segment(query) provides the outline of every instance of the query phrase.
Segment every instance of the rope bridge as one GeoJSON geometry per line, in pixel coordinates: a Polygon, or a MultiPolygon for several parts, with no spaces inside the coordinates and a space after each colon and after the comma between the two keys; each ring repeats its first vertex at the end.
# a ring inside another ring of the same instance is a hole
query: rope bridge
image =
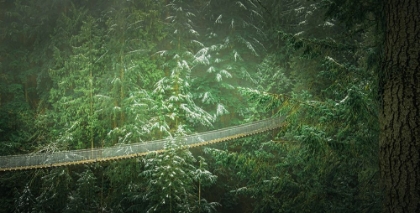
{"type": "MultiPolygon", "coordinates": [[[[100,162],[133,158],[146,155],[150,152],[161,152],[165,151],[164,145],[171,139],[154,140],[154,141],[120,145],[111,147],[79,150],[66,151],[51,153],[38,153],[4,156],[0,156],[0,171],[9,171],[35,169],[73,165],[100,162]]],[[[279,128],[284,124],[284,117],[271,118],[246,124],[196,134],[182,137],[175,139],[181,141],[181,143],[190,147],[204,146],[210,144],[222,142],[247,136],[260,133],[279,128]]]]}

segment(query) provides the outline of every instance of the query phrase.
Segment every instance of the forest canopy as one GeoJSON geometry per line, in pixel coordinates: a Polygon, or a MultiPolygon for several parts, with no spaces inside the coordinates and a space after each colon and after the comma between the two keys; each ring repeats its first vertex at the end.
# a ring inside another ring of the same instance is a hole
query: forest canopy
{"type": "Polygon", "coordinates": [[[379,166],[379,115],[381,104],[380,76],[383,32],[382,22],[378,21],[381,12],[358,1],[360,8],[351,18],[348,11],[356,11],[357,5],[342,1],[270,0],[266,1],[252,0],[231,1],[221,0],[126,0],[36,0],[18,1],[0,0],[0,155],[44,153],[115,146],[161,139],[171,139],[166,145],[168,151],[127,160],[45,169],[0,173],[0,211],[11,212],[301,212],[381,212],[383,200],[379,166]],[[287,124],[279,130],[200,148],[187,149],[175,139],[180,136],[213,130],[268,118],[273,116],[285,116],[287,124]]]}

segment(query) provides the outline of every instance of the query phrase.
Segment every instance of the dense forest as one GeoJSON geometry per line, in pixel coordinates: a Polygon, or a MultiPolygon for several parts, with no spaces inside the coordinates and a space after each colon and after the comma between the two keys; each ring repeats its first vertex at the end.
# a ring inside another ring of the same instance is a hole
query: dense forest
{"type": "Polygon", "coordinates": [[[0,0],[0,156],[33,153],[52,153],[61,151],[107,147],[170,138],[165,152],[119,161],[0,173],[0,212],[253,212],[258,213],[281,212],[416,212],[419,208],[419,153],[420,93],[419,88],[420,34],[419,5],[417,1],[390,0],[384,1],[306,0],[63,0],[0,0]],[[176,137],[213,130],[268,118],[273,116],[286,116],[286,125],[275,131],[203,147],[189,148],[177,142],[176,137]],[[406,54],[398,52],[399,44],[406,54]]]}

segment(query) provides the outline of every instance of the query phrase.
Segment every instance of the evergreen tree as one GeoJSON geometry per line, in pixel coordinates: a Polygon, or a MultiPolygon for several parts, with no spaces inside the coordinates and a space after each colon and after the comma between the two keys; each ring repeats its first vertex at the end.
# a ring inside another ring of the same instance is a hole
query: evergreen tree
{"type": "Polygon", "coordinates": [[[59,211],[61,212],[65,210],[65,205],[62,205],[67,203],[68,196],[70,192],[74,180],[71,176],[70,171],[65,167],[60,168],[56,168],[42,172],[33,178],[37,178],[39,182],[34,182],[41,184],[39,186],[35,184],[31,185],[31,187],[34,187],[38,193],[34,196],[36,201],[32,211],[39,212],[50,212],[59,211]]]}
{"type": "Polygon", "coordinates": [[[97,184],[97,179],[91,168],[85,167],[81,173],[77,174],[78,178],[76,181],[76,189],[69,194],[68,198],[69,202],[66,202],[66,207],[64,208],[64,212],[91,212],[98,211],[104,209],[100,209],[100,205],[98,193],[100,189],[97,184]]]}
{"type": "Polygon", "coordinates": [[[406,1],[390,0],[388,1],[371,1],[367,2],[333,1],[327,4],[329,9],[327,15],[334,17],[347,24],[349,28],[365,27],[371,24],[365,19],[371,19],[377,27],[375,32],[379,37],[372,37],[377,40],[376,45],[377,49],[376,54],[381,55],[380,61],[376,59],[376,64],[379,83],[379,92],[381,104],[379,118],[381,132],[379,141],[380,147],[380,158],[382,182],[386,195],[383,212],[419,212],[419,194],[418,181],[419,171],[414,169],[419,161],[418,150],[419,132],[419,125],[412,125],[418,123],[418,105],[419,87],[418,56],[419,52],[418,41],[415,35],[418,35],[420,30],[417,23],[419,22],[418,14],[420,7],[419,3],[414,1],[406,1]]]}
{"type": "Polygon", "coordinates": [[[136,212],[140,211],[193,212],[356,212],[378,212],[381,204],[377,150],[381,147],[382,177],[387,194],[386,211],[417,211],[418,190],[415,186],[419,172],[411,172],[417,163],[416,146],[418,115],[417,90],[418,46],[416,41],[419,3],[412,1],[309,1],[299,0],[263,1],[197,1],[166,0],[158,1],[86,1],[82,0],[48,1],[32,0],[15,2],[0,0],[0,153],[52,152],[69,149],[88,148],[166,138],[171,138],[164,152],[150,154],[146,157],[108,163],[103,167],[64,167],[12,175],[1,175],[1,209],[18,212],[91,211],[136,212]],[[176,140],[178,136],[273,116],[287,116],[287,124],[280,130],[215,146],[207,150],[206,159],[198,157],[176,140]],[[217,197],[223,206],[205,201],[217,197]],[[379,131],[383,131],[380,144],[376,143],[379,131]],[[376,103],[378,90],[381,95],[382,104],[376,103]],[[17,177],[17,183],[10,184],[11,177],[17,177]],[[400,195],[409,199],[393,200],[400,195]],[[377,119],[380,110],[381,129],[377,119]],[[30,176],[30,180],[18,177],[30,176]]]}
{"type": "Polygon", "coordinates": [[[199,168],[196,168],[196,159],[188,149],[175,139],[168,141],[165,145],[165,151],[156,155],[152,153],[145,160],[145,170],[140,174],[146,178],[147,183],[146,190],[143,195],[143,199],[148,202],[147,212],[206,212],[212,212],[218,204],[216,203],[209,203],[201,197],[202,185],[210,185],[215,182],[216,176],[212,174],[204,168],[205,165],[204,158],[200,158],[200,163],[199,168]]]}
{"type": "MultiPolygon", "coordinates": [[[[85,16],[86,19],[81,23],[80,30],[77,35],[71,36],[69,42],[66,46],[71,49],[68,58],[63,55],[58,47],[54,47],[57,62],[61,62],[61,64],[57,64],[55,69],[50,70],[51,77],[55,84],[54,88],[50,91],[50,100],[53,106],[56,111],[51,114],[56,122],[57,128],[64,128],[64,133],[60,133],[57,140],[72,148],[81,148],[94,147],[96,129],[98,128],[96,110],[96,105],[94,97],[96,93],[98,83],[95,78],[101,71],[101,66],[97,63],[103,53],[101,51],[101,39],[98,27],[93,17],[85,16]]],[[[71,24],[77,23],[77,19],[63,17],[71,24]]]]}
{"type": "Polygon", "coordinates": [[[396,0],[385,2],[385,35],[384,54],[382,64],[382,69],[380,74],[382,105],[380,112],[379,120],[381,128],[380,147],[380,155],[382,182],[384,186],[386,194],[386,199],[384,212],[416,212],[420,211],[420,187],[418,183],[420,174],[418,167],[420,160],[419,152],[420,148],[419,144],[420,138],[420,108],[419,110],[420,102],[418,98],[420,95],[420,77],[419,70],[420,58],[419,60],[420,49],[418,35],[420,35],[419,19],[420,6],[419,2],[411,1],[401,1],[396,0]]]}
{"type": "Polygon", "coordinates": [[[36,145],[34,143],[39,141],[41,132],[31,127],[35,126],[34,120],[38,114],[37,109],[40,99],[40,95],[46,94],[38,89],[38,83],[41,77],[40,73],[46,61],[48,61],[45,56],[46,42],[44,38],[51,32],[54,18],[49,19],[49,17],[56,17],[57,13],[50,11],[47,13],[40,13],[44,5],[35,6],[40,2],[34,1],[19,2],[3,1],[1,3],[0,15],[2,19],[0,40],[1,44],[0,51],[0,85],[1,89],[0,96],[0,131],[1,133],[0,140],[5,142],[0,145],[5,154],[11,154],[18,150],[26,152],[32,151],[36,145]],[[5,151],[5,145],[12,148],[5,151]]]}
{"type": "Polygon", "coordinates": [[[273,211],[286,212],[333,212],[360,209],[356,211],[378,211],[380,200],[378,184],[370,185],[377,180],[378,172],[376,165],[376,144],[378,129],[376,117],[375,84],[375,77],[372,69],[354,58],[368,58],[365,54],[356,47],[363,42],[369,42],[361,39],[357,33],[346,32],[345,28],[333,21],[327,23],[323,20],[316,19],[315,14],[323,14],[321,5],[294,1],[286,10],[288,15],[292,14],[297,17],[280,23],[294,24],[298,27],[289,29],[280,24],[276,25],[271,22],[272,14],[282,14],[274,2],[266,2],[261,5],[267,12],[267,20],[276,36],[269,36],[273,39],[282,38],[282,41],[272,41],[279,46],[260,66],[260,74],[258,90],[251,88],[243,88],[243,92],[255,103],[253,112],[257,113],[255,117],[274,113],[287,116],[288,125],[280,131],[277,139],[261,144],[265,139],[244,140],[231,146],[235,153],[214,150],[210,152],[226,169],[229,174],[234,175],[241,181],[232,188],[233,193],[255,199],[250,208],[257,212],[269,212],[273,211]],[[344,33],[329,35],[320,33],[325,28],[344,33]],[[351,42],[338,36],[347,34],[357,39],[351,42]],[[318,23],[309,26],[304,23],[318,23]],[[340,56],[332,55],[339,52],[340,56]]]}
{"type": "Polygon", "coordinates": [[[192,8],[196,4],[187,4],[181,1],[174,1],[167,5],[170,16],[166,18],[170,21],[167,31],[174,32],[166,39],[167,49],[159,51],[156,53],[163,58],[164,62],[162,66],[166,74],[155,85],[153,93],[153,99],[156,100],[152,109],[155,116],[150,121],[149,127],[151,132],[156,131],[169,136],[181,135],[185,135],[191,130],[191,126],[198,124],[209,126],[213,123],[214,117],[196,104],[191,89],[194,78],[192,71],[194,64],[194,48],[191,44],[198,35],[198,33],[194,28],[193,18],[195,15],[192,8]]]}
{"type": "Polygon", "coordinates": [[[98,113],[102,120],[101,125],[107,136],[105,140],[107,145],[113,145],[116,143],[128,143],[141,141],[143,138],[150,139],[143,129],[144,124],[149,117],[148,107],[151,101],[149,97],[152,84],[163,75],[161,70],[157,67],[157,63],[150,56],[155,47],[157,42],[165,36],[160,31],[163,25],[159,22],[160,14],[157,8],[162,5],[158,2],[126,2],[122,4],[118,0],[103,14],[107,19],[106,24],[105,47],[106,51],[102,60],[110,62],[105,65],[105,73],[101,77],[101,81],[102,89],[96,97],[99,103],[98,113]]]}
{"type": "Polygon", "coordinates": [[[248,117],[248,106],[246,102],[238,91],[236,87],[251,86],[255,86],[257,77],[254,71],[257,65],[261,60],[266,51],[265,46],[266,36],[263,31],[265,24],[261,14],[261,8],[256,5],[256,2],[250,1],[238,1],[234,2],[218,1],[210,1],[202,11],[205,15],[202,16],[202,22],[207,23],[207,28],[202,30],[202,39],[200,43],[201,48],[197,52],[195,62],[196,62],[195,75],[200,76],[196,81],[195,91],[206,109],[216,116],[220,118],[218,126],[223,127],[230,124],[235,124],[248,117]]]}

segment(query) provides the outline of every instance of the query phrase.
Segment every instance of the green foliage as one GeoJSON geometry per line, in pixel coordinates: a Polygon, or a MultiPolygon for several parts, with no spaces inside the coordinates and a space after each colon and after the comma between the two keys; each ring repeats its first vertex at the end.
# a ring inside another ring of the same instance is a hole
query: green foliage
{"type": "MultiPolygon", "coordinates": [[[[379,212],[381,200],[379,194],[376,143],[378,135],[376,91],[376,84],[374,72],[355,58],[367,57],[358,46],[362,42],[366,42],[353,32],[351,36],[357,39],[349,41],[337,35],[320,34],[318,29],[317,34],[307,34],[315,30],[314,24],[306,27],[305,23],[321,21],[314,19],[310,20],[313,14],[320,13],[313,6],[303,4],[294,11],[298,14],[306,14],[306,20],[300,20],[298,30],[293,29],[286,33],[286,29],[278,25],[283,44],[274,56],[267,57],[260,67],[260,82],[264,82],[256,88],[241,88],[242,92],[254,103],[252,110],[256,119],[272,114],[287,115],[287,125],[278,134],[276,139],[271,141],[261,138],[244,140],[241,144],[236,144],[230,148],[233,153],[214,149],[208,151],[223,169],[217,169],[222,173],[235,176],[234,180],[241,180],[227,185],[234,188],[230,191],[240,199],[245,197],[253,200],[253,205],[246,211],[263,212],[371,212],[379,212]]],[[[345,29],[332,21],[328,25],[322,24],[316,26],[345,33],[345,29]]]]}
{"type": "Polygon", "coordinates": [[[81,211],[140,212],[147,210],[181,212],[378,212],[381,200],[378,192],[377,143],[378,136],[375,68],[379,60],[378,41],[374,28],[381,28],[381,3],[373,0],[365,2],[340,0],[322,1],[285,0],[277,1],[182,1],[178,0],[162,1],[147,0],[141,1],[47,1],[31,0],[14,2],[0,1],[0,153],[56,152],[61,150],[108,146],[179,136],[273,116],[287,116],[286,125],[278,131],[234,141],[207,150],[205,157],[195,156],[173,138],[165,152],[152,154],[147,157],[107,163],[102,167],[62,167],[17,175],[19,183],[12,184],[1,174],[2,197],[13,197],[5,191],[14,191],[14,209],[12,199],[1,199],[6,211],[26,212],[81,211]]]}
{"type": "Polygon", "coordinates": [[[107,145],[117,143],[128,143],[140,141],[142,137],[146,137],[142,126],[148,118],[148,112],[147,108],[150,104],[149,94],[154,82],[163,75],[162,71],[158,69],[155,61],[150,55],[150,51],[153,51],[158,41],[164,38],[164,33],[160,31],[163,25],[158,22],[159,14],[157,10],[158,2],[153,2],[147,1],[140,3],[129,2],[130,6],[125,6],[117,10],[111,8],[106,14],[107,19],[106,24],[107,28],[105,38],[106,43],[104,46],[106,52],[103,56],[103,60],[111,62],[105,66],[105,74],[101,76],[103,89],[96,97],[100,105],[97,112],[102,119],[101,126],[104,126],[111,130],[105,132],[107,136],[105,139],[107,145]]]}
{"type": "Polygon", "coordinates": [[[91,168],[87,167],[86,166],[85,170],[78,174],[77,173],[78,178],[76,181],[76,190],[70,193],[68,197],[69,200],[63,212],[93,212],[96,210],[100,210],[100,206],[98,193],[100,190],[97,184],[97,179],[91,168]]]}
{"type": "Polygon", "coordinates": [[[32,182],[31,186],[37,190],[36,195],[34,192],[35,199],[36,201],[33,209],[38,212],[45,212],[62,211],[66,208],[63,204],[67,203],[67,199],[70,192],[73,181],[69,169],[64,167],[62,168],[58,168],[52,169],[48,171],[41,171],[33,177],[37,182],[32,182]],[[39,186],[36,184],[40,184],[39,186]]]}
{"type": "MultiPolygon", "coordinates": [[[[99,84],[95,81],[94,76],[99,75],[101,68],[96,59],[103,55],[101,51],[101,44],[100,32],[92,17],[87,16],[85,21],[82,21],[78,34],[71,36],[66,46],[71,48],[70,52],[62,51],[56,46],[54,47],[56,60],[63,63],[59,65],[57,64],[55,69],[50,69],[50,75],[55,85],[50,94],[50,102],[53,102],[54,111],[51,115],[56,122],[57,127],[65,129],[65,133],[58,136],[57,140],[72,148],[82,148],[93,147],[95,131],[98,127],[97,116],[95,113],[96,105],[93,97],[97,92],[95,91],[99,84]],[[63,55],[68,55],[68,57],[62,58],[63,55]]],[[[62,19],[68,19],[66,16],[62,19]]],[[[78,17],[78,13],[74,16],[78,17]]]]}
{"type": "Polygon", "coordinates": [[[104,198],[106,198],[106,206],[110,209],[115,212],[138,212],[146,209],[147,203],[143,202],[142,195],[138,192],[143,190],[145,186],[144,180],[138,174],[143,170],[144,166],[141,162],[141,159],[135,159],[133,160],[129,160],[114,162],[109,165],[104,171],[104,173],[102,177],[106,185],[102,185],[102,191],[104,198]],[[108,189],[108,193],[103,193],[107,191],[108,189]]]}
{"type": "Polygon", "coordinates": [[[34,205],[36,201],[35,200],[34,196],[31,191],[30,187],[27,185],[25,185],[23,190],[20,194],[18,191],[17,199],[15,201],[15,212],[31,212],[34,205]]]}
{"type": "Polygon", "coordinates": [[[353,27],[360,28],[360,24],[381,24],[382,20],[374,20],[381,17],[383,13],[383,2],[375,0],[363,1],[336,0],[329,0],[325,1],[321,1],[323,6],[328,9],[325,13],[325,16],[333,18],[338,20],[344,23],[349,27],[353,27]]]}
{"type": "Polygon", "coordinates": [[[152,153],[144,159],[145,170],[140,173],[147,181],[146,190],[143,194],[143,200],[148,202],[147,212],[198,212],[202,208],[208,212],[212,212],[218,204],[216,203],[209,203],[200,197],[201,187],[205,186],[209,186],[215,182],[217,177],[205,169],[206,165],[204,158],[199,157],[199,169],[195,165],[197,161],[187,147],[183,147],[176,139],[167,141],[165,152],[157,154],[152,153]],[[196,188],[198,184],[199,189],[196,188]]]}

